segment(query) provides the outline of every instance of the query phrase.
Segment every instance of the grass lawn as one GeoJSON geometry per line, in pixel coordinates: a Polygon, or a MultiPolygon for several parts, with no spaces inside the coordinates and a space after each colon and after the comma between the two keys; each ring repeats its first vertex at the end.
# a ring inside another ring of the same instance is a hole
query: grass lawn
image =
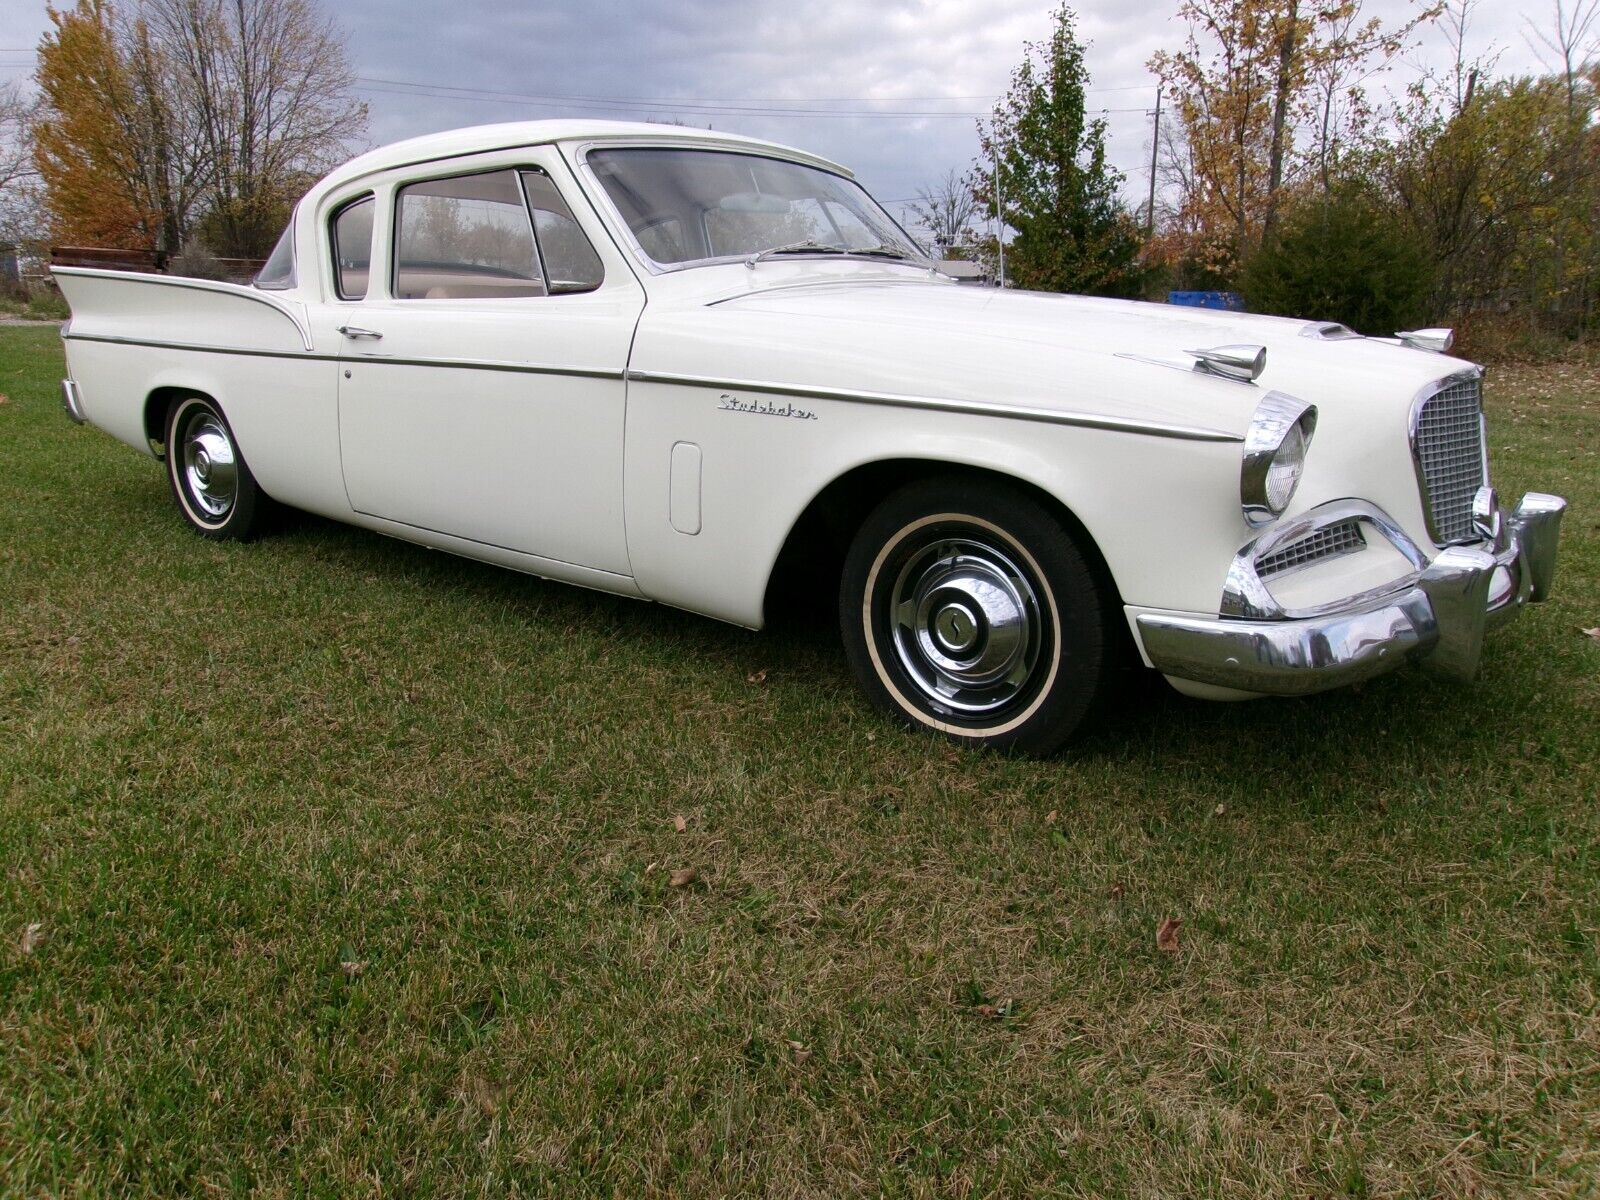
{"type": "Polygon", "coordinates": [[[1600,622],[1600,369],[1503,369],[1490,376],[1492,454],[1502,495],[1539,487],[1570,497],[1556,598],[1493,635],[1476,684],[1444,686],[1414,671],[1309,701],[1206,706],[1151,687],[1087,742],[1049,763],[959,752],[881,721],[858,699],[835,640],[819,629],[755,635],[669,610],[544,583],[309,518],[254,546],[207,544],[179,522],[158,465],[61,414],[56,330],[0,331],[0,1194],[212,1194],[767,1196],[1581,1196],[1600,1188],[1600,645],[1579,631],[1600,622]],[[1183,920],[1177,954],[1156,949],[1158,922],[1183,920]]]}

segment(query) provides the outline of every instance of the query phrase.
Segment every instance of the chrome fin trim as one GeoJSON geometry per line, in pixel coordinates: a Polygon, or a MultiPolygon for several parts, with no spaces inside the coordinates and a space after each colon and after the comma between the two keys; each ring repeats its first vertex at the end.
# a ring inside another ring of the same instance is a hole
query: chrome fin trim
{"type": "Polygon", "coordinates": [[[626,376],[630,382],[666,384],[802,398],[988,416],[1106,430],[1182,440],[1241,444],[1243,437],[1222,430],[1098,416],[1040,408],[889,393],[715,378],[684,374],[629,369],[626,376]]]}

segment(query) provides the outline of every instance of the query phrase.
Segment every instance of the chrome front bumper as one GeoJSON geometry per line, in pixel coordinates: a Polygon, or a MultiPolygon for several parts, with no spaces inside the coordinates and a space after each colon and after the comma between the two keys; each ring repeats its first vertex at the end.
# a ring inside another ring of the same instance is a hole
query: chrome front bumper
{"type": "Polygon", "coordinates": [[[1554,495],[1528,493],[1509,516],[1492,504],[1481,525],[1485,540],[1473,546],[1454,546],[1441,551],[1411,583],[1396,592],[1340,611],[1305,619],[1259,620],[1145,613],[1137,616],[1137,627],[1151,665],[1168,676],[1248,693],[1298,696],[1340,687],[1391,671],[1412,660],[1449,679],[1468,680],[1476,673],[1485,629],[1515,613],[1523,604],[1547,599],[1553,582],[1560,525],[1567,501],[1554,495]],[[1506,574],[1491,601],[1491,585],[1502,568],[1506,574]]]}

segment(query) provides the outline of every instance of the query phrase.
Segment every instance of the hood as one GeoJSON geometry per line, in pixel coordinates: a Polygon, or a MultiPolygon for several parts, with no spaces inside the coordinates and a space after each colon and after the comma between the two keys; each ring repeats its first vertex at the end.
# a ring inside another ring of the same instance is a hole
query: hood
{"type": "Polygon", "coordinates": [[[1318,406],[1322,420],[1403,422],[1413,396],[1428,383],[1472,365],[1450,357],[1355,335],[1327,337],[1328,323],[1139,302],[961,286],[912,272],[865,271],[853,278],[845,264],[827,264],[833,272],[730,269],[718,291],[647,313],[634,359],[637,367],[775,384],[881,392],[1064,410],[1192,426],[1241,436],[1264,392],[1275,389],[1318,406]],[[1257,344],[1267,347],[1266,369],[1254,385],[1195,371],[1192,351],[1230,344],[1257,344]]]}

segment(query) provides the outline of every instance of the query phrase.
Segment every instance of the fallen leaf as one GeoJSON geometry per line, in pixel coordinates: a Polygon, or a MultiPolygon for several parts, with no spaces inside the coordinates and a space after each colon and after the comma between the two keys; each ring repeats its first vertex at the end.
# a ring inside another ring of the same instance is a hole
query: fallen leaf
{"type": "Polygon", "coordinates": [[[1044,816],[1044,822],[1048,825],[1054,825],[1058,818],[1058,811],[1053,809],[1044,816]]]}
{"type": "Polygon", "coordinates": [[[1168,953],[1177,953],[1179,949],[1179,931],[1183,923],[1182,919],[1169,917],[1163,920],[1158,927],[1156,934],[1156,943],[1159,950],[1168,953]]]}
{"type": "Polygon", "coordinates": [[[1600,643],[1600,627],[1594,628],[1584,628],[1580,631],[1587,637],[1600,643]]]}
{"type": "Polygon", "coordinates": [[[685,832],[687,828],[687,820],[682,814],[674,816],[673,821],[676,831],[680,833],[685,832]]]}
{"type": "Polygon", "coordinates": [[[32,954],[37,947],[45,940],[43,923],[35,922],[26,926],[21,937],[20,946],[22,953],[26,955],[32,954]]]}
{"type": "Polygon", "coordinates": [[[1004,999],[997,1003],[984,1003],[974,1006],[973,1010],[977,1015],[989,1019],[1002,1019],[1011,1015],[1016,1003],[1010,999],[1004,999]]]}
{"type": "Polygon", "coordinates": [[[0,394],[0,405],[2,405],[9,402],[9,397],[4,394],[0,394]]]}
{"type": "Polygon", "coordinates": [[[1225,815],[1227,810],[1225,804],[1218,803],[1213,810],[1213,815],[1219,817],[1225,815]]]}
{"type": "Polygon", "coordinates": [[[698,878],[698,871],[694,868],[685,868],[671,872],[669,879],[669,886],[676,888],[687,887],[696,882],[698,878]]]}
{"type": "Polygon", "coordinates": [[[747,682],[758,685],[762,684],[766,681],[768,674],[768,669],[764,668],[747,675],[747,682]]]}
{"type": "Polygon", "coordinates": [[[1108,891],[1108,898],[1114,901],[1119,900],[1125,895],[1125,887],[1120,883],[1114,883],[1108,891]]]}
{"type": "Polygon", "coordinates": [[[341,961],[340,967],[346,978],[352,980],[358,978],[364,971],[367,965],[366,961],[341,961]]]}
{"type": "Polygon", "coordinates": [[[798,1065],[803,1065],[814,1056],[814,1052],[799,1041],[791,1039],[785,1039],[793,1054],[793,1061],[798,1065]]]}

